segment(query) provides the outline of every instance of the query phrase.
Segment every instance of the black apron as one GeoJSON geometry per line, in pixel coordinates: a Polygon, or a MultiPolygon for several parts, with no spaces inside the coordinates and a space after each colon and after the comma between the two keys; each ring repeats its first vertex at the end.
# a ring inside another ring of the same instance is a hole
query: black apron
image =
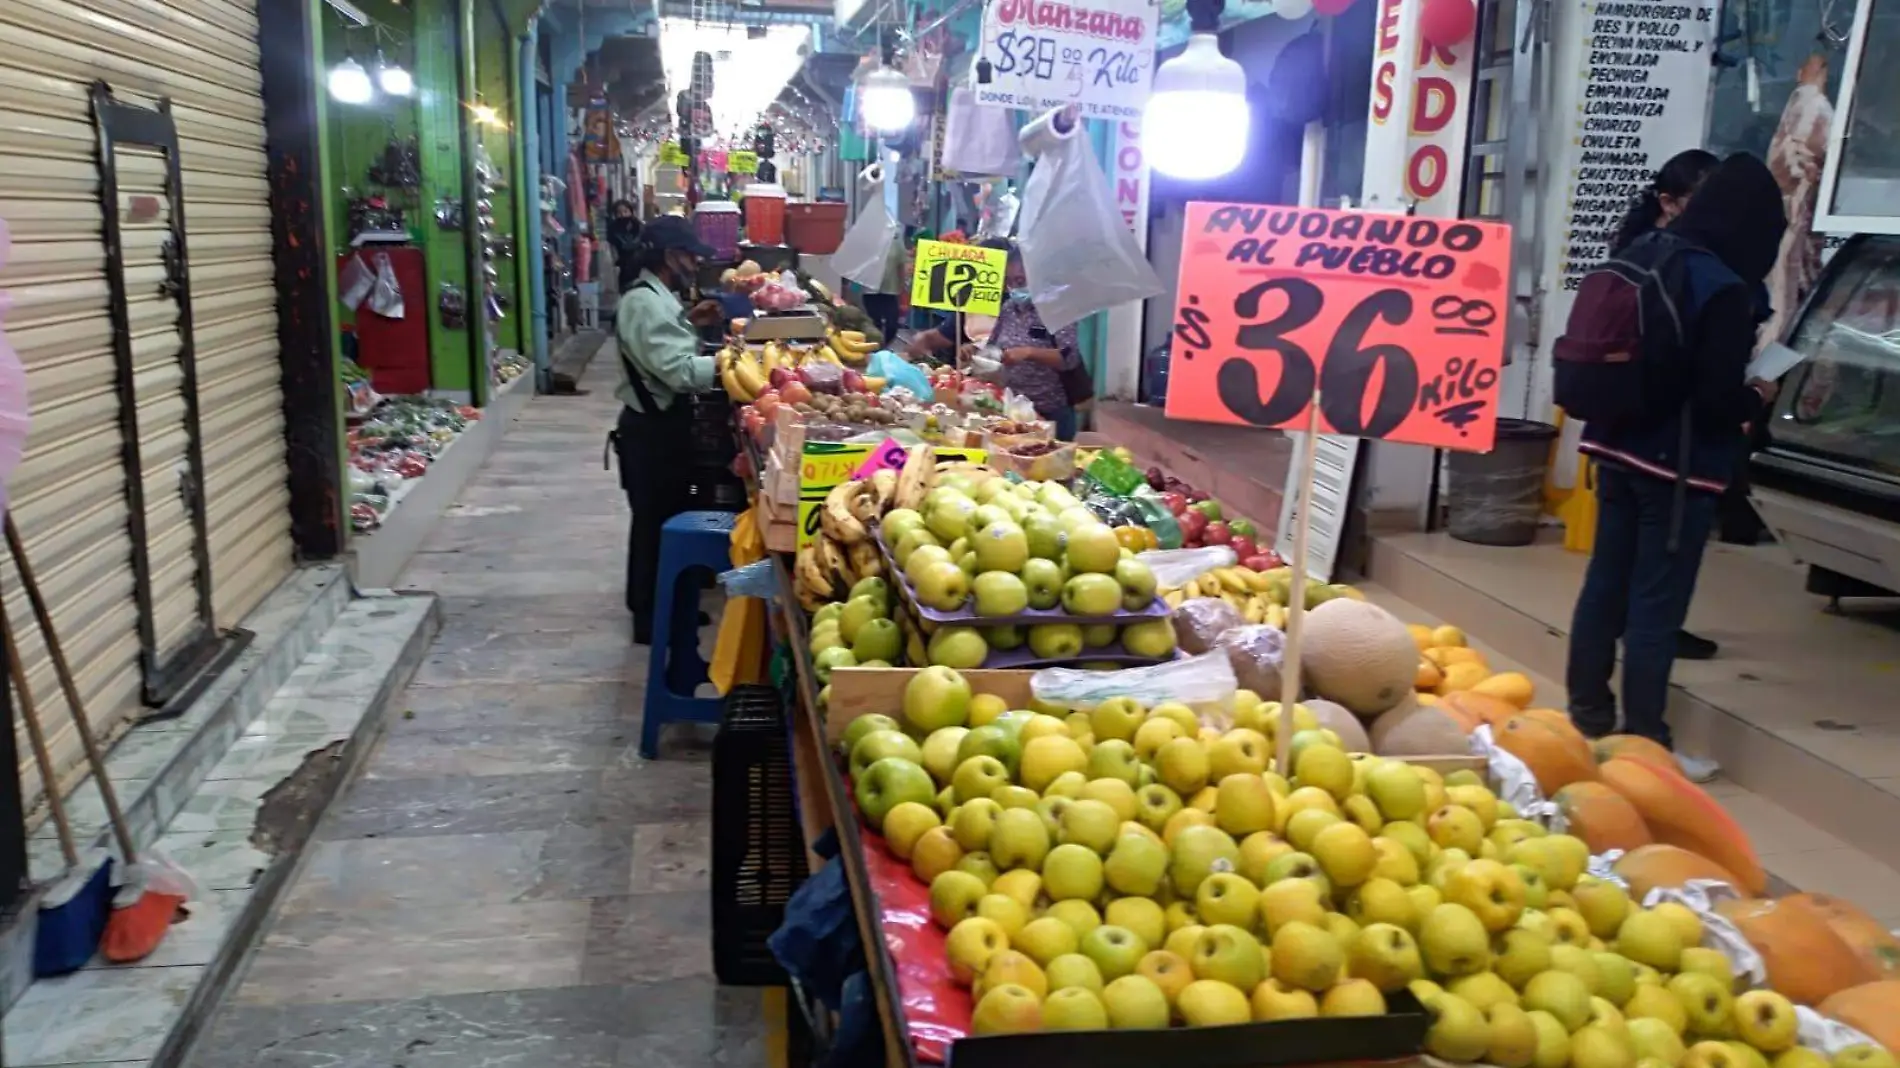
{"type": "MultiPolygon", "coordinates": [[[[691,405],[687,397],[677,395],[671,408],[660,409],[636,361],[615,345],[642,410],[624,406],[607,442],[619,465],[619,479],[633,514],[629,534],[626,603],[635,618],[635,641],[650,642],[661,533],[666,521],[690,507],[690,468],[672,456],[686,439],[691,427],[691,405]]],[[[636,283],[654,288],[650,280],[636,283]]]]}

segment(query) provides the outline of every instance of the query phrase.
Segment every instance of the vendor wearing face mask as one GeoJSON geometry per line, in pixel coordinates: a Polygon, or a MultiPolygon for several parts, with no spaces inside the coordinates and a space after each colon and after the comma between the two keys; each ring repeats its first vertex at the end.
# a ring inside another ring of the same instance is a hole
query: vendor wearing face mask
{"type": "MultiPolygon", "coordinates": [[[[1005,387],[1031,401],[1039,417],[1054,424],[1057,438],[1072,441],[1077,429],[1077,416],[1063,378],[1082,367],[1076,331],[1073,326],[1052,332],[1047,329],[1028,294],[1025,271],[1018,251],[1007,242],[986,242],[984,247],[1009,250],[1005,282],[1010,290],[988,340],[988,346],[1001,352],[1007,375],[1005,387]]],[[[951,347],[950,326],[922,333],[912,340],[910,352],[915,356],[951,347]]],[[[966,344],[959,350],[965,354],[975,351],[976,345],[966,344]]]]}
{"type": "Polygon", "coordinates": [[[718,302],[702,299],[686,310],[701,260],[711,256],[713,250],[699,242],[687,219],[666,215],[645,225],[633,258],[640,268],[616,308],[616,333],[621,379],[615,395],[624,405],[611,438],[631,512],[626,603],[634,618],[634,641],[649,644],[661,531],[665,521],[688,508],[689,474],[677,455],[689,432],[690,413],[685,395],[711,388],[716,379],[713,358],[701,354],[698,327],[718,322],[722,315],[718,302]]]}

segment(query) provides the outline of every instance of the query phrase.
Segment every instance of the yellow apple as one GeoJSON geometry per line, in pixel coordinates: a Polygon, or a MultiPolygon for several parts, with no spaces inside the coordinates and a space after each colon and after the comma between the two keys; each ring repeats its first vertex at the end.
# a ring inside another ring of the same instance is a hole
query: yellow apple
{"type": "Polygon", "coordinates": [[[1042,968],[1025,954],[1017,950],[1011,949],[996,953],[989,958],[972,988],[972,999],[979,1003],[988,989],[1007,984],[1016,984],[1028,989],[1039,998],[1047,996],[1049,985],[1042,968]]]}
{"type": "Polygon", "coordinates": [[[1052,1032],[1061,1031],[1090,1031],[1107,1029],[1108,1019],[1106,1010],[1096,993],[1083,987],[1069,987],[1054,992],[1042,1004],[1043,1030],[1052,1032]]]}
{"type": "Polygon", "coordinates": [[[946,940],[946,953],[954,981],[968,987],[984,969],[992,957],[1009,949],[1009,939],[1000,926],[990,920],[975,916],[962,920],[952,927],[946,940]]]}
{"type": "Polygon", "coordinates": [[[1275,799],[1262,777],[1256,774],[1230,774],[1218,782],[1214,815],[1217,826],[1237,839],[1259,832],[1272,830],[1275,826],[1275,799]]]}
{"type": "Polygon", "coordinates": [[[1335,985],[1326,991],[1319,1002],[1320,1016],[1329,1017],[1358,1016],[1383,1016],[1386,1011],[1386,1001],[1378,987],[1363,979],[1349,979],[1335,985]]]}
{"type": "Polygon", "coordinates": [[[1016,938],[1029,921],[1029,911],[1013,897],[992,892],[979,899],[974,914],[997,923],[1011,939],[1016,938]]]}
{"type": "Polygon", "coordinates": [[[1045,968],[1050,990],[1056,990],[1079,987],[1098,992],[1103,988],[1104,982],[1099,968],[1091,958],[1078,952],[1071,952],[1059,956],[1049,962],[1045,968]]]}
{"type": "Polygon", "coordinates": [[[1514,870],[1494,860],[1477,859],[1463,866],[1448,876],[1443,891],[1447,902],[1462,905],[1477,917],[1487,931],[1496,935],[1514,926],[1525,909],[1525,890],[1522,880],[1514,870]]]}
{"type": "Polygon", "coordinates": [[[1765,1054],[1773,1055],[1794,1047],[1798,1036],[1799,1022],[1792,1003],[1787,997],[1774,991],[1757,989],[1746,992],[1735,998],[1733,1012],[1736,1037],[1765,1054]]]}
{"type": "Polygon", "coordinates": [[[973,1036],[1035,1032],[1042,1030],[1042,1007],[1040,1001],[1033,992],[1020,986],[1006,984],[988,991],[972,1013],[971,1029],[973,1036]]]}
{"type": "Polygon", "coordinates": [[[1345,954],[1337,939],[1329,932],[1313,925],[1300,922],[1291,922],[1283,926],[1273,935],[1271,959],[1274,977],[1289,985],[1318,993],[1327,989],[1335,983],[1345,962],[1345,954]]]}
{"type": "Polygon", "coordinates": [[[1404,988],[1423,974],[1423,964],[1416,942],[1410,933],[1401,927],[1387,923],[1374,923],[1364,928],[1350,946],[1348,957],[1349,975],[1371,982],[1384,992],[1391,993],[1404,988]]]}
{"type": "Polygon", "coordinates": [[[1489,936],[1483,924],[1471,910],[1461,905],[1448,902],[1432,910],[1421,923],[1418,940],[1424,961],[1433,974],[1446,977],[1462,976],[1485,970],[1490,964],[1489,936]]]}
{"type": "Polygon", "coordinates": [[[1136,974],[1151,981],[1163,994],[1171,1007],[1181,990],[1194,980],[1192,968],[1186,959],[1171,951],[1164,949],[1155,949],[1146,954],[1137,965],[1136,974]]]}
{"type": "Polygon", "coordinates": [[[1253,1019],[1258,1023],[1278,1020],[1315,1018],[1320,1015],[1319,1004],[1313,993],[1303,989],[1289,986],[1276,979],[1268,979],[1255,987],[1250,998],[1253,1019]]]}
{"type": "MultiPolygon", "coordinates": [[[[1109,984],[1102,993],[1101,1000],[1106,1011],[1108,1028],[1116,1030],[1149,1030],[1166,1028],[1170,1020],[1170,998],[1153,982],[1139,974],[1120,977],[1109,984]]],[[[1203,1005],[1201,1011],[1212,1011],[1211,1007],[1203,1005]]]]}
{"type": "Polygon", "coordinates": [[[1222,981],[1198,979],[1182,989],[1176,1000],[1176,1008],[1185,1023],[1191,1027],[1222,1026],[1249,1022],[1252,1016],[1251,1006],[1247,997],[1234,987],[1222,981]]]}

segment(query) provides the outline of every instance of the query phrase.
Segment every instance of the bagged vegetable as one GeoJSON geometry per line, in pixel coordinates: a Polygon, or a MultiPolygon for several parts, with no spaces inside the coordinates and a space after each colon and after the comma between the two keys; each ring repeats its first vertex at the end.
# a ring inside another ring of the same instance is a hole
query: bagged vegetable
{"type": "Polygon", "coordinates": [[[1213,649],[1221,634],[1231,629],[1245,625],[1247,621],[1223,599],[1211,598],[1191,598],[1177,608],[1172,618],[1178,647],[1192,654],[1201,654],[1213,649]]]}
{"type": "Polygon", "coordinates": [[[1264,624],[1245,624],[1221,632],[1214,641],[1214,648],[1226,653],[1240,688],[1247,689],[1270,700],[1278,700],[1282,684],[1282,669],[1286,640],[1285,634],[1279,628],[1264,624]]]}

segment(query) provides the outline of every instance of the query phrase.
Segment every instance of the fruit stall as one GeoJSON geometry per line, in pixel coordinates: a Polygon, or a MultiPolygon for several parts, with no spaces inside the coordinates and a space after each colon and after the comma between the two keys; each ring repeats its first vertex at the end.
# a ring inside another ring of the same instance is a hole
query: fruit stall
{"type": "Polygon", "coordinates": [[[1399,619],[1348,584],[1308,582],[1259,545],[1272,534],[1106,440],[1061,446],[963,401],[967,381],[907,390],[807,369],[833,360],[806,347],[733,344],[722,361],[743,366],[734,396],[757,529],[769,531],[773,631],[791,661],[791,762],[806,843],[834,830],[890,1065],[1255,1065],[1429,1058],[1523,1068],[1893,1068],[1900,1017],[1900,941],[1850,901],[1774,890],[1744,830],[1655,743],[1629,735],[1587,740],[1526,675],[1495,666],[1456,628],[1399,619]],[[1030,478],[1013,462],[1071,449],[1061,478],[1030,478]]]}

